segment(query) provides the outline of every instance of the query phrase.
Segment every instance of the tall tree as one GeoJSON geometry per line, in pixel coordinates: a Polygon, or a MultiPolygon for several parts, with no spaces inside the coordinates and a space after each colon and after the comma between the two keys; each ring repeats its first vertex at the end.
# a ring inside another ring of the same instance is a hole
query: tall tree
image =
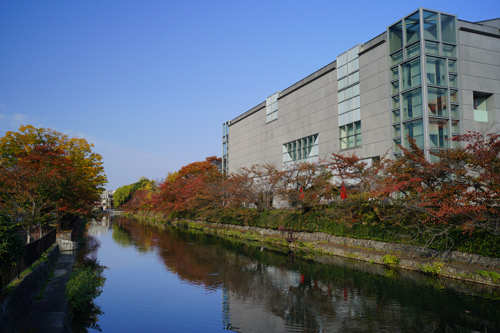
{"type": "Polygon", "coordinates": [[[65,215],[90,214],[99,198],[103,185],[107,182],[100,156],[91,151],[91,146],[84,139],[70,138],[50,129],[40,129],[29,126],[20,126],[20,132],[9,132],[0,139],[0,183],[2,190],[0,194],[0,204],[6,213],[26,229],[28,235],[33,225],[42,225],[51,220],[56,220],[65,215]]]}

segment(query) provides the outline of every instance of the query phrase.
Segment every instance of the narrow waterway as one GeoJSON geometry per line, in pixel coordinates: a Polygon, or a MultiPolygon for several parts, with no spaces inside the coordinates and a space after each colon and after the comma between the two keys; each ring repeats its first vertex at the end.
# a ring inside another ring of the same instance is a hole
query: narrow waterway
{"type": "Polygon", "coordinates": [[[332,257],[324,259],[335,265],[327,265],[300,259],[295,256],[276,253],[257,247],[235,243],[171,227],[160,229],[142,225],[124,217],[115,217],[89,225],[89,235],[100,244],[95,254],[100,264],[108,268],[103,272],[106,279],[102,294],[94,301],[105,314],[100,315],[97,322],[102,332],[216,332],[220,331],[255,332],[500,332],[500,290],[492,288],[425,276],[417,273],[394,271],[381,266],[332,257]]]}

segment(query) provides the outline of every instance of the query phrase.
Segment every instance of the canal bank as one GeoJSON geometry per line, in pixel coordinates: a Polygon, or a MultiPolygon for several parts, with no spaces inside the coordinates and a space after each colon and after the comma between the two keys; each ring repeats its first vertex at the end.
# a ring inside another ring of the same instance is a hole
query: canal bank
{"type": "Polygon", "coordinates": [[[38,264],[28,275],[24,276],[17,286],[2,301],[0,308],[0,332],[70,332],[70,322],[68,314],[68,307],[64,293],[66,285],[74,263],[75,256],[72,252],[61,251],[58,244],[47,254],[45,261],[38,264]]]}
{"type": "Polygon", "coordinates": [[[369,240],[335,236],[323,233],[291,232],[287,230],[279,230],[256,227],[223,224],[196,220],[184,220],[178,219],[173,221],[137,216],[140,220],[153,225],[165,223],[178,227],[194,229],[211,235],[240,241],[257,242],[265,246],[272,246],[285,251],[301,252],[306,259],[321,261],[321,256],[326,254],[380,265],[392,269],[401,269],[424,273],[430,275],[443,277],[491,286],[500,287],[500,259],[487,257],[455,251],[441,251],[410,245],[389,243],[369,240]]]}

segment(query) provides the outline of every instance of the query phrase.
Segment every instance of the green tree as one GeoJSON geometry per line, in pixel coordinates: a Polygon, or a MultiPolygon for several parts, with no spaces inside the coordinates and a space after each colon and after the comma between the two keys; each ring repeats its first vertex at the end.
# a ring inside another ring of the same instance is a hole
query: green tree
{"type": "Polygon", "coordinates": [[[0,276],[4,270],[16,264],[20,256],[24,251],[24,247],[22,238],[18,234],[16,225],[12,222],[10,218],[0,213],[0,276]]]}

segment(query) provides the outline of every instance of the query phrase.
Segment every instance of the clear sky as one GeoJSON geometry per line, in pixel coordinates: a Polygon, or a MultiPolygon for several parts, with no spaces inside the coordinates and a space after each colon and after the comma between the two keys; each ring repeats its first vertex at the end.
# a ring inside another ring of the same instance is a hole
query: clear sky
{"type": "Polygon", "coordinates": [[[63,133],[84,138],[95,145],[94,151],[102,155],[111,190],[135,182],[142,176],[159,180],[184,165],[214,155],[221,156],[221,125],[265,100],[267,96],[286,88],[336,59],[338,55],[357,44],[366,42],[384,31],[390,25],[421,6],[457,15],[459,19],[473,22],[500,17],[500,1],[373,1],[215,0],[139,1],[117,0],[64,0],[54,1],[0,0],[0,137],[7,131],[15,131],[22,124],[55,129],[63,133]]]}

